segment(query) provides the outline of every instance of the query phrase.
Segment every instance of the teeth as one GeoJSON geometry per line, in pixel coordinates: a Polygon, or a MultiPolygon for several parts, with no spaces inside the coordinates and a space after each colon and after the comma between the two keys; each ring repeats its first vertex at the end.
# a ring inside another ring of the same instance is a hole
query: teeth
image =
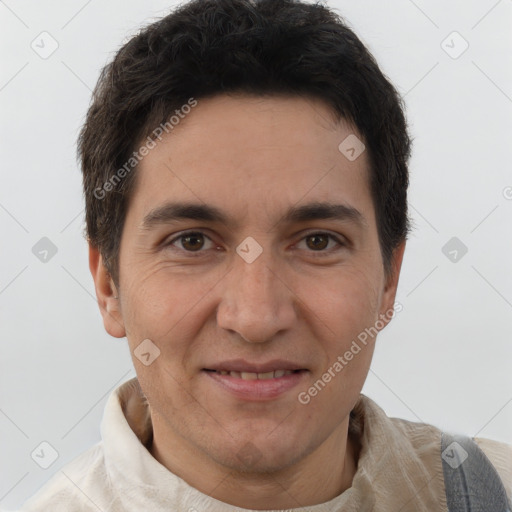
{"type": "Polygon", "coordinates": [[[275,378],[279,378],[294,373],[290,370],[279,370],[267,372],[260,373],[248,372],[240,372],[232,371],[218,370],[217,373],[224,375],[228,375],[232,377],[239,378],[246,380],[265,380],[275,378]]]}
{"type": "Polygon", "coordinates": [[[255,374],[252,375],[257,375],[257,378],[260,379],[264,380],[265,379],[271,379],[275,376],[273,371],[268,372],[255,374]]]}
{"type": "MultiPolygon", "coordinates": [[[[244,380],[254,380],[258,379],[258,374],[254,373],[245,372],[241,372],[241,378],[244,380]]],[[[234,371],[233,373],[235,373],[234,371]]]]}

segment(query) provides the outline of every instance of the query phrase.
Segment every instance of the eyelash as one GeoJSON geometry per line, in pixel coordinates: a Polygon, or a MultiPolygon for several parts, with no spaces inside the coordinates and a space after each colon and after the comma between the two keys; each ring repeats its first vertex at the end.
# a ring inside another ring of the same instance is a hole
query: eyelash
{"type": "MultiPolygon", "coordinates": [[[[191,230],[183,232],[176,236],[168,242],[165,243],[165,247],[172,247],[174,243],[190,235],[200,235],[213,242],[213,240],[201,231],[191,230]]],[[[335,251],[347,246],[340,238],[328,232],[314,231],[303,236],[300,241],[304,240],[315,235],[326,236],[335,241],[339,247],[335,251]]],[[[201,257],[205,251],[201,249],[197,251],[188,251],[185,249],[177,249],[175,246],[173,249],[184,252],[193,257],[201,257]]],[[[309,250],[308,252],[319,256],[331,254],[332,250],[332,247],[331,250],[318,250],[320,251],[309,250]]]]}

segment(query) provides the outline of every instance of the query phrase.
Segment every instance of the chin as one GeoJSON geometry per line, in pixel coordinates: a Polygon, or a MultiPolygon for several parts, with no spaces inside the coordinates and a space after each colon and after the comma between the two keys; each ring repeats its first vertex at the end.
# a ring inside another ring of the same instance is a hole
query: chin
{"type": "MultiPolygon", "coordinates": [[[[246,435],[237,442],[230,442],[221,452],[217,449],[215,454],[210,454],[211,457],[219,463],[233,471],[241,473],[274,473],[285,469],[306,455],[304,447],[305,441],[294,440],[288,435],[282,435],[277,438],[270,440],[266,432],[259,436],[251,435],[246,435]],[[289,439],[285,444],[282,439],[289,439]]],[[[217,447],[222,445],[218,442],[217,447]]]]}

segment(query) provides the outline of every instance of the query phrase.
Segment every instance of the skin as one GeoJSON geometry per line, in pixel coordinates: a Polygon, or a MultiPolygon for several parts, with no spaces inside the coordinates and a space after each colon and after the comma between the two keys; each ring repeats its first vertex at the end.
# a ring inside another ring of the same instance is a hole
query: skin
{"type": "Polygon", "coordinates": [[[326,502],[350,487],[357,468],[359,445],[348,433],[349,413],[357,401],[369,369],[376,339],[372,339],[306,406],[296,396],[313,385],[364,330],[392,311],[405,244],[395,249],[390,276],[384,273],[374,209],[368,185],[368,162],[366,152],[351,162],[337,148],[342,140],[358,132],[345,121],[334,123],[329,107],[319,100],[290,97],[221,96],[204,100],[139,163],[137,185],[128,210],[121,241],[119,288],[112,281],[96,248],[90,246],[90,266],[106,331],[114,337],[127,337],[139,382],[149,401],[154,432],[151,454],[163,465],[201,491],[231,505],[258,510],[294,508],[326,502]],[[275,359],[294,360],[307,369],[299,386],[269,401],[246,401],[227,393],[201,370],[214,362],[236,358],[259,362],[275,359]],[[170,200],[191,201],[215,205],[237,222],[231,225],[183,219],[144,230],[141,223],[148,211],[170,200]],[[349,220],[314,220],[288,225],[280,220],[288,208],[314,201],[329,201],[354,206],[365,220],[361,225],[349,220]],[[149,339],[162,351],[152,364],[145,366],[132,353],[144,339],[149,339]],[[256,260],[249,264],[236,253],[236,247],[249,235],[264,249],[256,260]],[[185,230],[198,230],[205,235],[188,243],[182,238],[169,243],[185,230]],[[346,243],[341,247],[332,238],[320,238],[318,250],[310,234],[328,232],[346,243]]]}

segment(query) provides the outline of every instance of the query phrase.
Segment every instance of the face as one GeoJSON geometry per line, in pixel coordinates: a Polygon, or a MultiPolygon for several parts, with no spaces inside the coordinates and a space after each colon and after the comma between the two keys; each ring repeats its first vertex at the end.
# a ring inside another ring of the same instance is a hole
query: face
{"type": "Polygon", "coordinates": [[[346,122],[334,124],[328,106],[317,100],[220,96],[204,100],[139,163],[136,189],[130,203],[121,240],[118,302],[106,296],[105,326],[112,336],[127,336],[138,378],[151,406],[153,425],[157,436],[232,470],[277,470],[300,462],[340,435],[346,435],[349,413],[359,396],[369,368],[375,339],[367,336],[364,344],[360,334],[370,327],[382,328],[391,316],[403,248],[397,252],[394,275],[385,278],[373,205],[369,190],[368,160],[365,151],[356,160],[347,158],[338,147],[349,135],[361,136],[346,122]]]}

